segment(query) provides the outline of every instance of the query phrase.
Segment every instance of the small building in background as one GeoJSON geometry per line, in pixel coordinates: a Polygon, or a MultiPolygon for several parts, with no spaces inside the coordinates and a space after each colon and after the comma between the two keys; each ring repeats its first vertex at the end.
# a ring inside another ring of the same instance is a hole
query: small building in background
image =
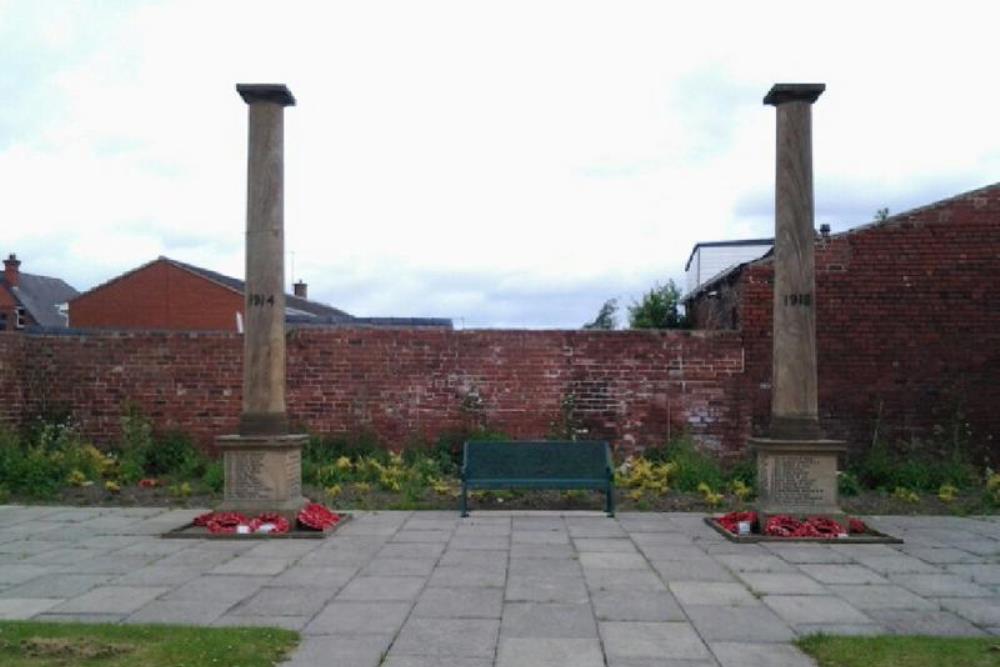
{"type": "Polygon", "coordinates": [[[773,248],[773,239],[757,239],[705,242],[696,243],[685,265],[686,277],[686,284],[684,300],[686,300],[703,285],[730,268],[761,257],[773,248]]]}
{"type": "Polygon", "coordinates": [[[58,328],[67,326],[67,302],[79,294],[75,289],[59,278],[29,274],[20,271],[21,261],[12,252],[4,262],[4,270],[0,280],[0,331],[16,331],[36,327],[58,328]]]}
{"type": "MultiPolygon", "coordinates": [[[[244,281],[196,266],[165,257],[159,258],[110,280],[72,299],[69,304],[69,326],[78,329],[112,329],[241,331],[244,312],[244,281]]],[[[451,320],[435,318],[357,318],[340,309],[307,299],[307,285],[300,280],[293,286],[295,293],[286,295],[286,320],[289,324],[326,326],[347,325],[452,327],[451,320]]]]}

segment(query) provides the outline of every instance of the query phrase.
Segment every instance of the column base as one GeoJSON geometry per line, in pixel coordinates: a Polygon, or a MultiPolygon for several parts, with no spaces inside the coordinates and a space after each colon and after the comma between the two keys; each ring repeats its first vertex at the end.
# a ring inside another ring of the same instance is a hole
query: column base
{"type": "Polygon", "coordinates": [[[301,494],[301,449],[309,437],[304,434],[288,435],[231,435],[221,436],[216,439],[216,445],[223,451],[225,478],[224,500],[216,509],[220,511],[235,511],[251,516],[267,512],[278,513],[293,522],[298,512],[307,501],[301,494]]]}
{"type": "Polygon", "coordinates": [[[780,514],[796,517],[813,516],[824,516],[842,523],[847,520],[844,511],[839,507],[838,486],[838,457],[846,451],[846,443],[842,441],[822,439],[810,440],[789,440],[773,438],[752,438],[749,442],[750,448],[756,452],[758,497],[757,510],[762,527],[769,517],[780,514]]]}

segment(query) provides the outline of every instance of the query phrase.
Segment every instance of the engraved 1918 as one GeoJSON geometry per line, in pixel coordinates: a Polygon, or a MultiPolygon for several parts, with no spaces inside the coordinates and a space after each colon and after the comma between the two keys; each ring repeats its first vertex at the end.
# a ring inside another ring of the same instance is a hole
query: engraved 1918
{"type": "Polygon", "coordinates": [[[794,293],[792,294],[787,294],[783,295],[783,305],[788,306],[812,307],[812,293],[794,293]]]}
{"type": "Polygon", "coordinates": [[[267,305],[274,306],[275,299],[273,295],[254,294],[247,294],[247,306],[256,306],[261,307],[267,305]]]}

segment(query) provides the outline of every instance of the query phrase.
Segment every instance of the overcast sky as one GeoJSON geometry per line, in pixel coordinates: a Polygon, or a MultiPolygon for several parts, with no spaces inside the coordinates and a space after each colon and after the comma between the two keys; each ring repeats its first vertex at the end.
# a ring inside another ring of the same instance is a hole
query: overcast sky
{"type": "Polygon", "coordinates": [[[867,222],[881,206],[897,212],[1000,180],[1000,105],[996,3],[893,3],[544,1],[258,2],[77,2],[0,0],[0,253],[17,252],[25,272],[61,277],[81,291],[162,255],[242,278],[246,164],[246,107],[233,88],[236,82],[287,82],[299,105],[286,110],[286,250],[294,254],[294,278],[309,282],[310,296],[358,315],[443,316],[464,327],[580,327],[612,296],[627,304],[656,281],[683,280],[683,265],[695,242],[769,236],[773,228],[774,110],[760,102],[773,82],[826,82],[827,91],[813,108],[817,220],[838,231],[867,222]]]}

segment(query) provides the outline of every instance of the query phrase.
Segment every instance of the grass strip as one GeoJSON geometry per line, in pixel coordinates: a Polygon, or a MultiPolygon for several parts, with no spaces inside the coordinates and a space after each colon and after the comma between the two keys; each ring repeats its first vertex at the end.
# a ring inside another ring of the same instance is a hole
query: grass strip
{"type": "Polygon", "coordinates": [[[801,639],[796,642],[801,649],[817,660],[821,667],[1000,667],[1000,637],[967,638],[916,636],[841,637],[821,635],[813,635],[801,639]]]}
{"type": "Polygon", "coordinates": [[[139,665],[147,667],[272,667],[286,658],[298,642],[298,633],[276,628],[212,628],[160,625],[126,625],[5,621],[0,623],[0,665],[7,667],[63,667],[79,665],[89,667],[119,667],[139,665]]]}

